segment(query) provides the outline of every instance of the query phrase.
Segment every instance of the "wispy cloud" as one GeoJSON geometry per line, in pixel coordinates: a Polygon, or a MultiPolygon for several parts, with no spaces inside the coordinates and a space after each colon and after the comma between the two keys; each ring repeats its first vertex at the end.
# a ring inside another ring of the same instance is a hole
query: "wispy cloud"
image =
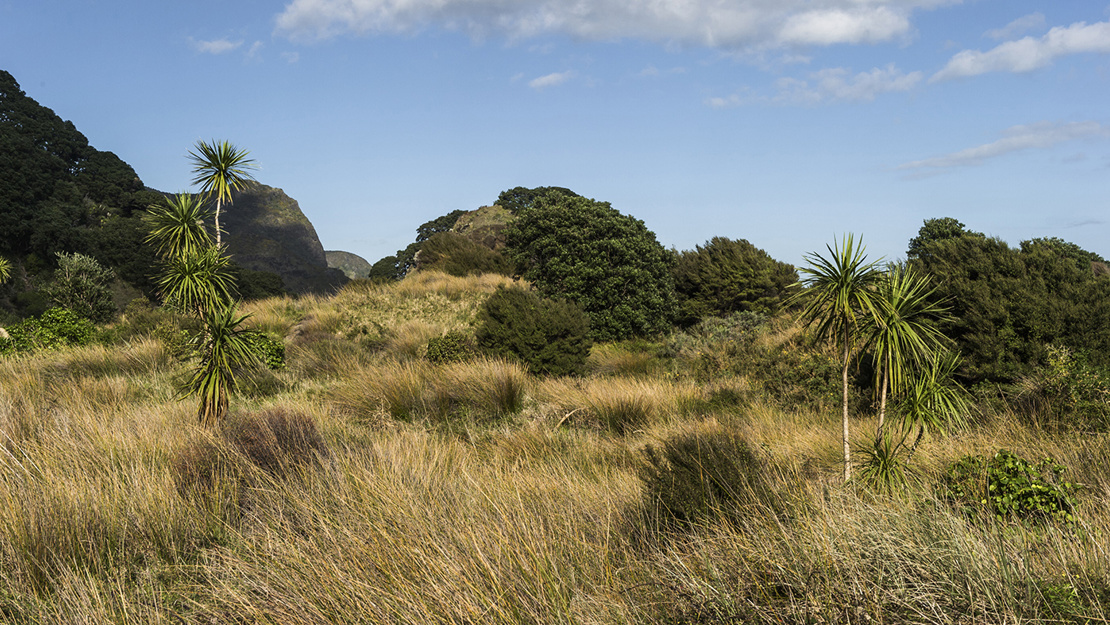
{"type": "Polygon", "coordinates": [[[343,34],[361,35],[388,32],[410,32],[430,27],[462,31],[479,38],[497,34],[514,41],[545,34],[564,34],[593,41],[631,38],[672,44],[705,46],[729,50],[760,49],[786,46],[872,43],[896,39],[912,33],[912,12],[958,2],[962,0],[822,0],[819,4],[809,0],[594,0],[586,3],[555,0],[292,0],[276,18],[276,32],[295,39],[324,39],[343,34]]]}
{"type": "Polygon", "coordinates": [[[238,41],[233,42],[227,39],[221,39],[205,41],[206,40],[197,40],[190,38],[190,45],[196,50],[202,53],[218,55],[227,53],[233,51],[241,46],[244,42],[238,41]]]}
{"type": "Polygon", "coordinates": [[[981,165],[984,161],[1015,152],[1033,149],[1046,149],[1065,142],[1096,137],[1110,137],[1110,129],[1094,121],[1063,123],[1044,122],[1011,127],[1002,133],[1002,138],[986,144],[958,151],[950,154],[906,163],[899,166],[899,170],[922,172],[936,172],[962,167],[981,165]]]}
{"type": "Polygon", "coordinates": [[[548,74],[531,80],[528,84],[531,88],[539,90],[563,84],[575,76],[574,71],[569,71],[548,74]]]}
{"type": "Polygon", "coordinates": [[[984,35],[985,37],[996,40],[1004,40],[1034,30],[1043,28],[1046,24],[1045,16],[1042,13],[1036,12],[1017,19],[1011,22],[1002,28],[989,30],[984,35]]]}
{"type": "Polygon", "coordinates": [[[281,53],[281,58],[290,64],[297,63],[300,59],[299,53],[294,51],[295,52],[285,52],[281,53]]]}
{"type": "Polygon", "coordinates": [[[722,97],[709,98],[705,103],[714,108],[727,108],[753,103],[767,103],[793,105],[817,105],[832,102],[849,102],[872,101],[882,93],[910,91],[921,81],[924,75],[920,72],[903,73],[892,64],[882,68],[875,68],[869,71],[852,74],[848,68],[828,68],[809,74],[806,79],[784,78],[775,82],[778,92],[772,96],[757,96],[749,92],[722,97]]]}
{"type": "Polygon", "coordinates": [[[931,77],[931,82],[955,78],[974,76],[990,72],[1027,72],[1049,65],[1058,57],[1080,53],[1110,53],[1110,22],[1100,22],[1088,25],[1084,22],[1079,22],[1066,27],[1056,27],[1040,38],[1028,37],[1003,43],[988,51],[964,50],[953,56],[944,68],[931,77]]]}

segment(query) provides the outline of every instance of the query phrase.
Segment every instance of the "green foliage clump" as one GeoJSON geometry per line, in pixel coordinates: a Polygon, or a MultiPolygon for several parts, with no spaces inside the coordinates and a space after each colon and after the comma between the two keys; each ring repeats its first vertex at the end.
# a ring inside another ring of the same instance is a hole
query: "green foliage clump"
{"type": "Polygon", "coordinates": [[[542,296],[573,301],[590,317],[593,338],[606,341],[658,334],[669,329],[675,313],[675,301],[672,271],[675,256],[664,248],[642,221],[618,212],[607,203],[581,197],[550,194],[539,196],[532,205],[517,214],[517,219],[506,228],[506,252],[521,273],[542,296]]]}
{"type": "Polygon", "coordinates": [[[965,456],[948,467],[945,472],[941,488],[944,498],[973,518],[985,512],[1002,521],[1014,519],[1033,522],[1056,521],[1072,524],[1076,523],[1075,508],[1080,485],[1063,479],[1067,468],[1050,458],[1033,463],[1003,448],[990,457],[979,455],[965,456]]]}
{"type": "Polygon", "coordinates": [[[476,332],[476,341],[481,348],[493,355],[520,359],[534,374],[573,375],[583,374],[591,343],[589,336],[589,320],[580,308],[569,302],[546,299],[534,293],[520,289],[501,287],[489,297],[479,314],[479,326],[476,332]]]}
{"type": "Polygon", "coordinates": [[[734,240],[715,236],[703,246],[696,246],[694,250],[680,252],[674,270],[675,289],[678,296],[680,325],[688,326],[707,316],[723,317],[736,312],[745,311],[773,314],[780,308],[790,286],[798,281],[798,276],[792,265],[776,261],[765,252],[745,240],[734,240]]]}
{"type": "Polygon", "coordinates": [[[930,277],[937,286],[934,298],[948,303],[951,318],[939,324],[945,335],[954,340],[964,362],[959,375],[967,382],[1009,383],[1034,373],[1036,365],[1046,360],[1046,346],[1052,344],[1078,351],[1088,350],[1093,367],[1110,367],[1110,276],[1098,273],[1099,257],[1060,240],[1040,239],[1023,242],[1020,249],[1012,249],[1004,242],[976,233],[965,232],[920,242],[910,266],[930,277]]]}
{"type": "Polygon", "coordinates": [[[372,265],[368,277],[374,281],[384,282],[401,280],[411,270],[416,266],[416,257],[424,246],[425,242],[437,234],[449,232],[458,220],[466,211],[460,210],[453,210],[447,214],[420,225],[417,229],[417,236],[415,241],[402,250],[398,250],[396,254],[382,258],[372,265]]]}
{"type": "Polygon", "coordinates": [[[51,284],[44,290],[55,306],[68,309],[80,316],[95,322],[107,322],[116,312],[116,307],[113,301],[110,285],[115,278],[114,272],[106,268],[93,258],[79,253],[70,254],[58,253],[58,266],[51,284]]]}
{"type": "Polygon", "coordinates": [[[688,526],[714,518],[733,519],[779,511],[781,504],[768,482],[766,475],[767,469],[748,443],[740,434],[724,429],[678,434],[664,441],[661,446],[647,446],[644,453],[646,461],[640,472],[647,509],[681,525],[688,526]]]}
{"type": "Polygon", "coordinates": [[[1034,373],[1015,384],[1014,403],[1030,417],[1038,421],[1040,425],[1056,431],[1106,431],[1110,426],[1110,373],[1107,369],[1092,366],[1085,351],[1078,352],[1062,346],[1050,345],[1046,347],[1046,363],[1034,373]]]}
{"type": "Polygon", "coordinates": [[[247,342],[259,361],[271,370],[277,370],[284,369],[286,365],[285,358],[285,345],[281,340],[265,333],[256,331],[250,331],[245,336],[247,342]]]}
{"type": "Polygon", "coordinates": [[[452,232],[442,232],[433,235],[424,242],[419,254],[418,267],[423,270],[437,270],[455,276],[477,275],[487,273],[510,275],[512,272],[510,264],[502,254],[472,241],[466,237],[452,232]]]}
{"type": "Polygon", "coordinates": [[[0,338],[0,355],[10,355],[18,353],[28,353],[44,349],[54,349],[62,347],[86,345],[92,341],[96,333],[96,329],[92,322],[65,308],[51,308],[37,318],[29,318],[7,328],[9,338],[0,338]]]}
{"type": "Polygon", "coordinates": [[[442,336],[429,338],[424,357],[433,364],[442,364],[467,360],[473,353],[470,336],[465,332],[458,330],[448,331],[442,336]]]}
{"type": "Polygon", "coordinates": [[[542,199],[547,200],[552,198],[569,197],[582,197],[569,189],[561,187],[540,187],[534,188],[516,187],[504,191],[499,194],[496,204],[507,210],[514,215],[534,206],[542,199]]]}

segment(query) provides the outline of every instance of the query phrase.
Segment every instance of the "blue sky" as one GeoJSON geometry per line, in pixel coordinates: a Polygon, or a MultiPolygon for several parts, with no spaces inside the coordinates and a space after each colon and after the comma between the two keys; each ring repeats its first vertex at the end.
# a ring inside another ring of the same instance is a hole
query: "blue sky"
{"type": "Polygon", "coordinates": [[[477,209],[511,186],[565,186],[642,219],[665,246],[688,250],[714,236],[746,239],[794,265],[846,232],[861,234],[872,257],[899,258],[925,218],[950,216],[1015,245],[1031,237],[1056,236],[1110,257],[1110,3],[1103,1],[948,0],[208,0],[0,0],[0,68],[13,73],[26,93],[76,125],[98,149],[114,152],[133,166],[146,184],[166,192],[190,189],[186,152],[197,140],[225,139],[249,150],[261,167],[256,177],[296,198],[327,248],[351,251],[373,261],[410,243],[419,224],[455,209],[477,209]]]}

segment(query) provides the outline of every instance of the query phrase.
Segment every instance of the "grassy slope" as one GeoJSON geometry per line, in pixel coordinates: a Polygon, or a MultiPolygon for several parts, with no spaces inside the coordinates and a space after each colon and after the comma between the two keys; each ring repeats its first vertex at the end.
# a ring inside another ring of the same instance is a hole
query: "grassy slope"
{"type": "MultiPolygon", "coordinates": [[[[418,357],[428,338],[470,325],[482,301],[503,279],[416,275],[395,286],[355,283],[334,298],[275,299],[249,305],[257,326],[286,337],[289,368],[252,382],[254,397],[240,397],[232,404],[242,415],[276,407],[311,417],[328,448],[311,461],[262,472],[222,436],[200,431],[194,424],[194,404],[173,399],[181,366],[150,338],[110,348],[101,345],[0,362],[0,623],[711,623],[712,622],[1053,622],[1082,613],[1096,620],[1110,617],[1110,480],[1104,467],[1110,443],[1094,436],[1079,441],[1027,429],[1005,413],[985,416],[973,430],[926,443],[916,459],[921,483],[896,496],[876,496],[838,483],[838,409],[788,410],[767,401],[711,402],[714,397],[754,397],[749,379],[706,373],[682,359],[653,358],[645,346],[599,345],[591,360],[595,373],[583,380],[535,379],[514,364],[480,359],[469,364],[431,366],[418,357]],[[661,527],[643,512],[642,449],[682,432],[740,431],[762,456],[776,502],[753,502],[758,511],[737,521],[709,520],[679,532],[661,527]],[[964,454],[1008,447],[1032,459],[1052,455],[1071,467],[1086,487],[1079,531],[970,525],[933,499],[930,486],[941,467],[964,454]],[[224,459],[207,484],[182,487],[184,474],[206,466],[198,449],[224,459]],[[510,416],[494,414],[521,398],[522,406],[510,416]],[[759,505],[772,503],[787,512],[773,515],[759,505]],[[624,423],[622,435],[604,427],[624,423]]],[[[250,422],[229,425],[230,436],[251,435],[250,422]]],[[[774,342],[795,331],[787,328],[761,340],[774,342]]],[[[871,422],[856,424],[862,439],[871,422]]]]}

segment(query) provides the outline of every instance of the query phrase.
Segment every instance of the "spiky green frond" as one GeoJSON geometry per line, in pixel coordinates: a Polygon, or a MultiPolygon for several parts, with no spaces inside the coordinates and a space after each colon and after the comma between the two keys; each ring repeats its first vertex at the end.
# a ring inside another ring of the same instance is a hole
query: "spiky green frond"
{"type": "Polygon", "coordinates": [[[213,214],[204,204],[200,197],[185,193],[180,193],[160,204],[151,205],[143,218],[149,229],[146,242],[154,246],[158,254],[163,258],[170,258],[195,253],[212,245],[213,241],[205,225],[213,214]]]}
{"type": "Polygon", "coordinates": [[[249,152],[237,148],[228,141],[216,142],[197,141],[194,151],[190,150],[188,154],[193,166],[193,184],[200,185],[202,193],[207,196],[216,196],[219,201],[230,201],[232,192],[240,189],[248,182],[254,180],[249,171],[256,168],[255,160],[248,158],[249,152]]]}
{"type": "Polygon", "coordinates": [[[868,346],[874,354],[880,375],[876,375],[876,387],[884,374],[889,379],[891,393],[898,394],[903,391],[907,378],[918,364],[924,364],[951,342],[939,329],[937,323],[947,315],[947,308],[933,297],[936,288],[928,278],[903,265],[892,264],[877,285],[871,298],[875,313],[866,326],[868,346]]]}
{"type": "Polygon", "coordinates": [[[878,261],[867,262],[865,249],[862,243],[857,244],[852,234],[847,234],[840,245],[834,243],[827,247],[829,254],[828,258],[816,253],[806,254],[805,258],[810,265],[799,270],[802,277],[800,284],[806,288],[797,294],[805,304],[802,317],[807,327],[812,327],[818,337],[831,339],[840,346],[847,340],[850,344],[857,338],[859,328],[874,311],[871,292],[881,275],[876,268],[878,261]]]}
{"type": "Polygon", "coordinates": [[[234,281],[229,271],[230,261],[218,247],[207,247],[200,250],[171,257],[165,261],[162,271],[156,283],[164,301],[173,302],[185,311],[196,311],[202,315],[213,309],[224,308],[231,300],[231,294],[234,281]]]}
{"type": "Polygon", "coordinates": [[[11,273],[11,263],[5,257],[0,257],[0,285],[7,281],[10,277],[11,273]]]}
{"type": "Polygon", "coordinates": [[[251,342],[252,331],[241,327],[249,315],[239,316],[234,304],[210,309],[203,315],[204,330],[196,337],[193,344],[194,354],[199,360],[199,364],[183,388],[183,397],[199,396],[198,418],[202,426],[211,427],[221,422],[227,414],[229,394],[236,390],[236,370],[257,362],[257,356],[251,342]]]}

